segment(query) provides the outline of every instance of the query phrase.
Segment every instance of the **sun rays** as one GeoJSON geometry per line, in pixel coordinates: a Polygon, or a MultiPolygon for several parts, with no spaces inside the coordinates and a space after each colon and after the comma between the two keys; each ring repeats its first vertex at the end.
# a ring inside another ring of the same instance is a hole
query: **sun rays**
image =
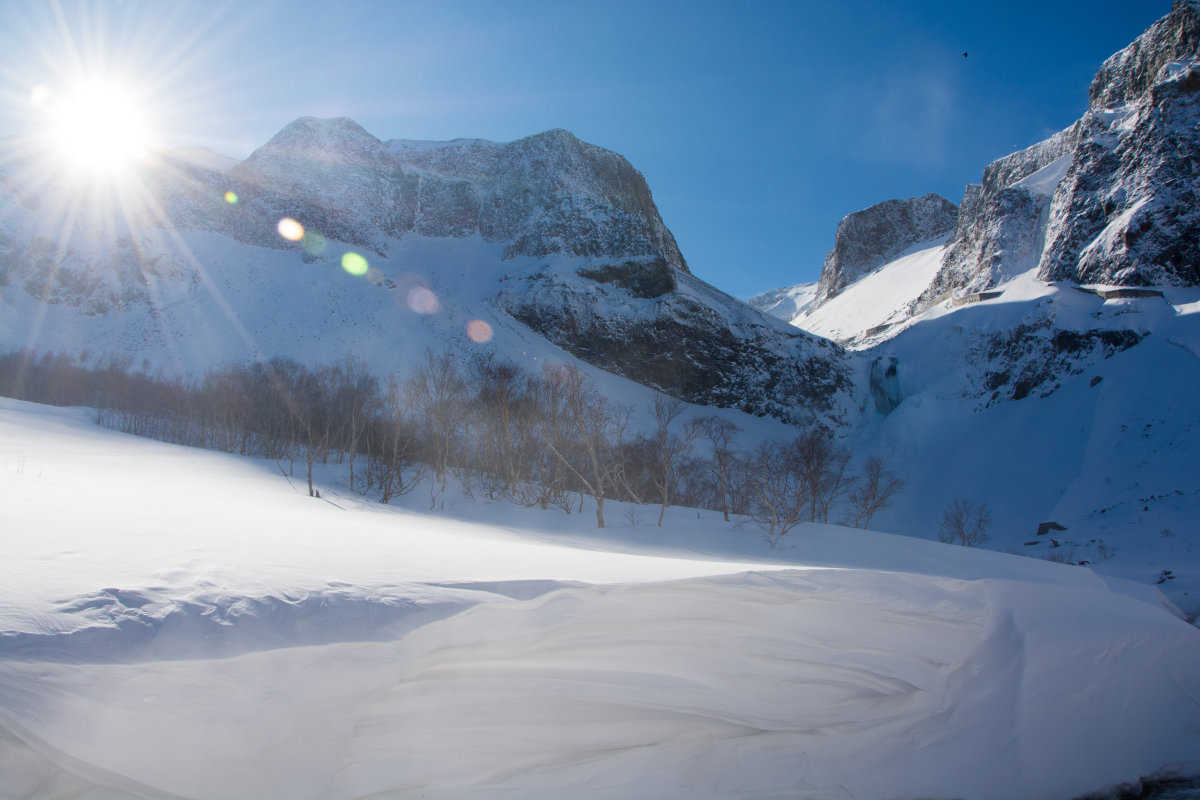
{"type": "Polygon", "coordinates": [[[35,87],[33,100],[45,110],[46,124],[45,135],[55,156],[69,168],[90,175],[121,179],[134,164],[146,157],[157,144],[157,136],[150,109],[133,84],[111,75],[87,75],[79,78],[58,93],[42,85],[35,87]]]}

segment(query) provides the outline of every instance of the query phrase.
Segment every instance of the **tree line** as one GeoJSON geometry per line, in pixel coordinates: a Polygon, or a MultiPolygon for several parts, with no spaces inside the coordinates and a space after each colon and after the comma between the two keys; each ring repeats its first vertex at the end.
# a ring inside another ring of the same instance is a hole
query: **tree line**
{"type": "Polygon", "coordinates": [[[526,506],[582,513],[586,497],[593,501],[598,528],[606,525],[606,501],[616,500],[656,506],[660,526],[670,505],[711,509],[756,520],[773,541],[802,522],[841,522],[865,528],[905,485],[879,457],[866,458],[855,472],[851,453],[822,428],[800,430],[790,439],[744,446],[742,428],[719,415],[690,415],[686,404],[658,393],[643,410],[607,398],[574,365],[548,364],[537,374],[493,355],[464,360],[455,353],[427,351],[408,375],[380,379],[357,357],[311,368],[285,358],[219,367],[197,380],[152,376],[123,359],[88,365],[83,359],[21,352],[0,355],[0,394],[36,402],[95,407],[102,425],[163,441],[274,460],[289,476],[302,469],[311,496],[318,493],[312,477],[316,463],[345,465],[350,490],[387,502],[423,484],[430,486],[431,501],[453,481],[470,497],[504,498],[526,506]]]}

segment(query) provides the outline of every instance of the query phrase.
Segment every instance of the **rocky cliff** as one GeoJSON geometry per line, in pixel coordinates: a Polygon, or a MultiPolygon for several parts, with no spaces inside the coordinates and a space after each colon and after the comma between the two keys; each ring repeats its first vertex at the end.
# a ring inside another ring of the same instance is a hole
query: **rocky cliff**
{"type": "Polygon", "coordinates": [[[826,256],[812,307],[818,306],[837,294],[848,285],[869,272],[895,259],[916,244],[947,236],[954,229],[959,209],[945,198],[931,193],[920,197],[887,200],[847,216],[838,224],[834,247],[826,256]]]}
{"type": "Polygon", "coordinates": [[[1016,274],[1036,268],[1040,280],[1132,286],[1151,285],[1197,285],[1200,281],[1200,13],[1200,6],[1188,0],[1176,0],[1172,10],[1123,50],[1109,58],[1099,70],[1090,88],[1090,108],[1075,125],[1032,147],[995,162],[986,169],[982,183],[966,188],[960,218],[939,274],[921,300],[926,304],[950,291],[973,292],[991,288],[1016,274]]]}

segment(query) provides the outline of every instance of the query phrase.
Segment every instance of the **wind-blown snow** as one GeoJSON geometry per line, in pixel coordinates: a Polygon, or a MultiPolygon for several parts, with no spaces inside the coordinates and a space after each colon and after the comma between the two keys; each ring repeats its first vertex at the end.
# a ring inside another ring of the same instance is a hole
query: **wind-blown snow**
{"type": "Polygon", "coordinates": [[[447,511],[428,514],[429,492],[407,496],[409,509],[375,506],[326,482],[322,499],[308,498],[276,465],[164,445],[93,428],[84,413],[0,400],[0,698],[0,796],[15,798],[174,798],[557,797],[1068,798],[1158,772],[1200,773],[1200,632],[1166,611],[1161,596],[1118,592],[1087,569],[831,526],[802,526],[788,535],[792,550],[770,551],[753,527],[729,527],[713,513],[672,508],[665,530],[616,526],[598,539],[586,515],[530,511],[436,495],[447,511]]]}

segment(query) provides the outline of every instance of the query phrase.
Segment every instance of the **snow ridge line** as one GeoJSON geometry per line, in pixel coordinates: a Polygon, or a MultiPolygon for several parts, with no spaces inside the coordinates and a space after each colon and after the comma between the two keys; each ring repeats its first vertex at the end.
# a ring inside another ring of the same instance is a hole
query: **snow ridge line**
{"type": "Polygon", "coordinates": [[[79,627],[49,633],[17,630],[0,631],[0,649],[9,659],[83,663],[131,663],[140,661],[230,657],[256,651],[299,646],[399,640],[414,629],[482,603],[539,595],[561,586],[548,581],[515,581],[503,584],[428,585],[366,588],[336,583],[319,590],[264,595],[204,594],[184,598],[164,596],[164,590],[104,589],[59,603],[60,613],[79,627]]]}

